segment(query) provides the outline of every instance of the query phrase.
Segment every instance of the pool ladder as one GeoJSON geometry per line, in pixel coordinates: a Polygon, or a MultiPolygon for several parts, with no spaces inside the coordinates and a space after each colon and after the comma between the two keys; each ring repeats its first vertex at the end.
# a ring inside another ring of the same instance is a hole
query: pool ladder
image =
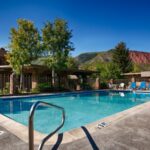
{"type": "Polygon", "coordinates": [[[42,150],[43,147],[46,141],[52,137],[55,133],[63,127],[65,120],[65,113],[64,108],[60,107],[56,105],[40,101],[39,101],[35,103],[34,103],[31,108],[30,110],[29,119],[29,131],[28,129],[29,133],[29,150],[34,150],[34,123],[33,125],[34,114],[35,110],[39,107],[37,106],[42,106],[51,107],[49,108],[53,107],[57,109],[62,111],[62,121],[60,125],[52,132],[50,133],[44,138],[43,139],[40,144],[38,148],[38,150],[42,150]]]}

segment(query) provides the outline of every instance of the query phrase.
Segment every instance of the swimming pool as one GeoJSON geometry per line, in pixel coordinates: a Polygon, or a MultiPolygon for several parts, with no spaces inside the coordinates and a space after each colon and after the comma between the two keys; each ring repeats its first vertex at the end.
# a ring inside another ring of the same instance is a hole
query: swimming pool
{"type": "MultiPolygon", "coordinates": [[[[28,122],[29,111],[32,105],[37,101],[42,101],[51,103],[59,106],[64,107],[66,114],[66,120],[64,126],[60,132],[64,132],[85,125],[103,118],[114,114],[135,106],[141,104],[150,100],[150,94],[137,94],[129,92],[121,93],[117,92],[103,91],[93,91],[91,92],[72,93],[68,94],[60,94],[45,96],[38,96],[26,98],[3,99],[0,100],[0,113],[18,122],[27,126],[28,122]]],[[[54,129],[61,123],[61,111],[56,110],[55,108],[39,107],[35,112],[34,124],[37,131],[44,133],[48,133],[54,129]]]]}

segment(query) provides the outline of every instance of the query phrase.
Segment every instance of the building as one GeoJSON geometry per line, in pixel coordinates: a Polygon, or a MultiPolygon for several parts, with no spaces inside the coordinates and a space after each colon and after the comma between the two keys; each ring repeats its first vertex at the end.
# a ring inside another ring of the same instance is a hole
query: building
{"type": "Polygon", "coordinates": [[[150,71],[142,71],[144,72],[130,73],[125,73],[121,75],[126,79],[130,80],[131,81],[133,79],[138,82],[145,81],[149,81],[150,77],[150,71]]]}
{"type": "MultiPolygon", "coordinates": [[[[99,72],[93,71],[82,70],[74,69],[65,69],[67,70],[55,71],[55,86],[57,89],[62,88],[68,90],[74,91],[75,90],[84,90],[89,88],[94,89],[99,89],[99,79],[97,78],[91,78],[91,75],[96,74],[99,72]]],[[[38,84],[43,83],[48,83],[51,88],[52,86],[52,70],[51,70],[45,66],[35,65],[28,65],[23,68],[23,80],[22,85],[23,91],[27,91],[27,92],[31,91],[36,88],[38,84]]],[[[0,65],[0,90],[2,91],[9,85],[10,94],[13,94],[19,86],[19,82],[20,78],[19,78],[15,75],[14,74],[10,65],[0,65]]]]}
{"type": "Polygon", "coordinates": [[[150,71],[142,71],[144,72],[130,73],[124,73],[122,74],[123,80],[118,82],[122,82],[126,83],[126,85],[130,82],[136,82],[136,85],[139,86],[141,85],[139,84],[143,81],[148,82],[150,82],[150,71]]]}
{"type": "MultiPolygon", "coordinates": [[[[75,90],[82,90],[90,88],[95,89],[99,89],[99,79],[93,78],[91,78],[91,75],[96,74],[99,72],[93,71],[82,70],[74,69],[65,69],[67,70],[63,70],[59,71],[55,70],[55,87],[58,89],[62,88],[63,89],[74,91],[75,90]]],[[[23,70],[22,83],[22,90],[27,92],[31,91],[37,87],[37,85],[45,83],[49,85],[49,87],[52,87],[52,70],[41,64],[42,65],[36,65],[36,63],[33,64],[24,66],[23,70]]],[[[7,90],[8,91],[12,94],[19,89],[20,78],[21,77],[14,74],[12,68],[6,61],[5,57],[6,53],[5,49],[1,48],[0,49],[0,93],[4,93],[3,91],[7,90]]]]}

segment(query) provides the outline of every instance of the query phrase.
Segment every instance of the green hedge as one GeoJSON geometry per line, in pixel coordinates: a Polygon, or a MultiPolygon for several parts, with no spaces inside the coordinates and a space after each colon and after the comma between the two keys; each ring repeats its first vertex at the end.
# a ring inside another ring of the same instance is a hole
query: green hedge
{"type": "Polygon", "coordinates": [[[33,89],[32,92],[35,93],[45,92],[49,92],[51,89],[51,87],[49,83],[39,83],[36,88],[33,89]]]}

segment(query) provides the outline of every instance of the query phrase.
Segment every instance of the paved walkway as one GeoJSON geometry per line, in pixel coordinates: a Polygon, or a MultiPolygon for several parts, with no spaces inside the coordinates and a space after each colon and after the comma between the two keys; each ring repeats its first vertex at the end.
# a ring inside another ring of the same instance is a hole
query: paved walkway
{"type": "MultiPolygon", "coordinates": [[[[109,126],[102,129],[97,129],[97,132],[91,135],[85,127],[81,127],[86,136],[87,137],[67,144],[61,144],[61,143],[63,139],[63,134],[59,136],[58,140],[59,139],[53,147],[47,146],[44,147],[44,150],[51,150],[49,149],[57,150],[55,149],[64,150],[93,150],[91,149],[98,150],[146,150],[150,150],[150,108],[147,108],[135,114],[120,120],[113,124],[109,126]]],[[[2,130],[6,132],[2,135],[0,135],[0,150],[28,150],[28,145],[10,133],[4,130],[4,128],[0,127],[0,130],[2,130]]],[[[37,149],[37,147],[34,148],[37,149]]]]}

